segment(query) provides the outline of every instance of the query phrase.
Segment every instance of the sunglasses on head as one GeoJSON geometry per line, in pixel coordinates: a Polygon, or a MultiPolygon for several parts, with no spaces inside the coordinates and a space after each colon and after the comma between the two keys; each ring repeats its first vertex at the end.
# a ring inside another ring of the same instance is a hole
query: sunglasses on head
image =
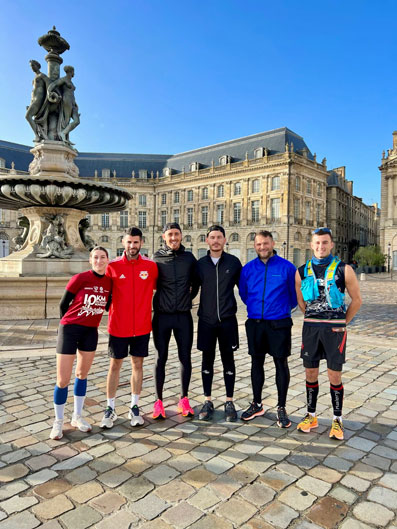
{"type": "Polygon", "coordinates": [[[332,236],[332,232],[330,228],[326,227],[320,227],[312,231],[312,234],[331,234],[332,236]]]}

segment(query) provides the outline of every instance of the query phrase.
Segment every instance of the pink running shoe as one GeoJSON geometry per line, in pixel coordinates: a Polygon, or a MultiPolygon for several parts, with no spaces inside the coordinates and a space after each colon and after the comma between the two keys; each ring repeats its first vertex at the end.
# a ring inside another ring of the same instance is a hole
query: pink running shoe
{"type": "Polygon", "coordinates": [[[152,415],[153,419],[163,418],[164,420],[166,417],[165,411],[164,408],[163,403],[159,398],[154,404],[153,413],[152,415]]]}
{"type": "Polygon", "coordinates": [[[179,400],[178,407],[178,412],[183,413],[181,414],[185,417],[194,417],[194,410],[191,408],[188,397],[184,397],[179,400]]]}

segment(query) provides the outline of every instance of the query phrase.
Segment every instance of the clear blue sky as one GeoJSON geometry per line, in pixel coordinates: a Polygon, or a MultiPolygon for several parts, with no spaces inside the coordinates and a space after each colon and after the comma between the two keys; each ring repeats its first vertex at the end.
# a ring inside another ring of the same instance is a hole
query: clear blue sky
{"type": "Polygon", "coordinates": [[[387,0],[377,3],[367,0],[298,1],[234,0],[152,0],[40,2],[0,0],[2,27],[0,34],[0,139],[31,145],[34,136],[23,115],[30,100],[32,74],[28,62],[32,57],[42,63],[45,72],[44,50],[38,46],[37,39],[55,25],[72,48],[63,55],[64,63],[75,66],[76,97],[81,113],[81,124],[71,135],[79,151],[154,153],[176,153],[284,126],[303,136],[311,151],[327,159],[329,168],[346,165],[348,178],[354,180],[354,193],[369,203],[380,200],[380,153],[392,145],[392,133],[397,127],[396,31],[397,1],[387,0]]]}

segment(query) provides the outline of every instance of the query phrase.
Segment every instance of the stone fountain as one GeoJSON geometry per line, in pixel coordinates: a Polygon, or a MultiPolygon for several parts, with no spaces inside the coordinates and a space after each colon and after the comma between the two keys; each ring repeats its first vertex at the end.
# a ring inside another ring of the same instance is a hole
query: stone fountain
{"type": "MultiPolygon", "coordinates": [[[[48,52],[45,57],[48,67],[47,75],[40,71],[42,65],[34,59],[29,62],[35,75],[30,104],[27,108],[26,118],[34,133],[34,146],[31,150],[33,159],[29,167],[29,175],[8,174],[0,177],[0,208],[18,210],[21,215],[20,226],[23,232],[14,240],[17,249],[7,257],[0,259],[0,277],[7,278],[1,280],[3,286],[8,281],[14,291],[18,283],[17,278],[45,278],[45,291],[48,292],[48,281],[58,276],[63,276],[59,283],[66,284],[65,277],[87,269],[89,250],[95,242],[85,233],[88,227],[87,214],[124,210],[131,196],[126,190],[109,184],[79,178],[79,170],[74,161],[78,153],[69,139],[70,134],[80,123],[80,116],[74,93],[75,87],[72,81],[75,69],[71,66],[64,66],[65,77],[60,75],[61,55],[70,47],[55,27],[37,41],[48,52]]],[[[0,319],[5,317],[0,307],[0,319]]],[[[34,313],[36,318],[43,317],[34,313]]],[[[43,316],[48,316],[46,309],[43,316]]],[[[18,317],[14,314],[9,317],[18,317]]]]}

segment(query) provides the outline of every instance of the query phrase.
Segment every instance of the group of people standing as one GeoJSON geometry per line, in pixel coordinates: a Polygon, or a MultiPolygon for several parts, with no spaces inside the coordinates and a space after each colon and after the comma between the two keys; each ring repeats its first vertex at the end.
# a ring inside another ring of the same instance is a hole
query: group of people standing
{"type": "Polygon", "coordinates": [[[290,378],[288,359],[291,353],[292,310],[298,305],[304,314],[303,337],[301,356],[306,372],[307,413],[297,427],[303,433],[317,427],[316,404],[319,390],[318,377],[320,360],[326,358],[334,416],[329,437],[343,439],[342,407],[343,401],[342,367],[345,362],[346,327],[362,305],[358,283],[352,268],[332,255],[333,242],[331,230],[323,227],[313,231],[311,244],[313,257],[297,270],[293,264],[277,255],[272,234],[268,231],[259,231],[253,239],[257,257],[243,267],[237,257],[225,252],[226,236],[223,226],[213,225],[208,229],[206,239],[209,248],[207,255],[198,260],[182,246],[182,231],[178,223],[168,223],[163,230],[163,247],[156,252],[152,260],[141,256],[142,232],[137,228],[130,228],[123,237],[124,254],[109,263],[107,249],[97,246],[90,253],[91,270],[74,276],[69,282],[61,302],[61,317],[57,348],[57,381],[54,392],[55,421],[50,436],[54,440],[63,436],[64,410],[75,356],[77,351],[76,375],[74,387],[74,410],[71,425],[87,433],[92,427],[82,416],[88,373],[96,351],[99,324],[104,311],[109,310],[109,353],[110,361],[106,387],[107,403],[100,427],[111,428],[116,420],[116,394],[123,359],[129,356],[131,360],[131,399],[129,417],[132,427],[145,423],[138,406],[142,387],[144,358],[148,356],[150,332],[155,346],[153,419],[166,418],[163,395],[170,339],[173,333],[176,342],[180,367],[180,397],[177,411],[186,417],[194,417],[195,413],[189,402],[188,393],[192,370],[191,357],[193,338],[192,301],[201,289],[198,312],[197,347],[202,353],[202,378],[204,403],[198,414],[198,420],[210,421],[215,411],[211,395],[217,342],[222,363],[225,392],[224,416],[226,421],[236,421],[238,416],[233,400],[236,373],[234,355],[239,346],[237,311],[234,287],[238,286],[241,299],[247,307],[248,318],[245,324],[251,365],[252,403],[239,417],[245,422],[263,415],[262,392],[265,380],[265,355],[273,356],[278,397],[277,410],[277,423],[280,428],[287,428],[292,424],[285,409],[290,378]],[[352,300],[347,309],[345,303],[345,290],[352,300]]]}

